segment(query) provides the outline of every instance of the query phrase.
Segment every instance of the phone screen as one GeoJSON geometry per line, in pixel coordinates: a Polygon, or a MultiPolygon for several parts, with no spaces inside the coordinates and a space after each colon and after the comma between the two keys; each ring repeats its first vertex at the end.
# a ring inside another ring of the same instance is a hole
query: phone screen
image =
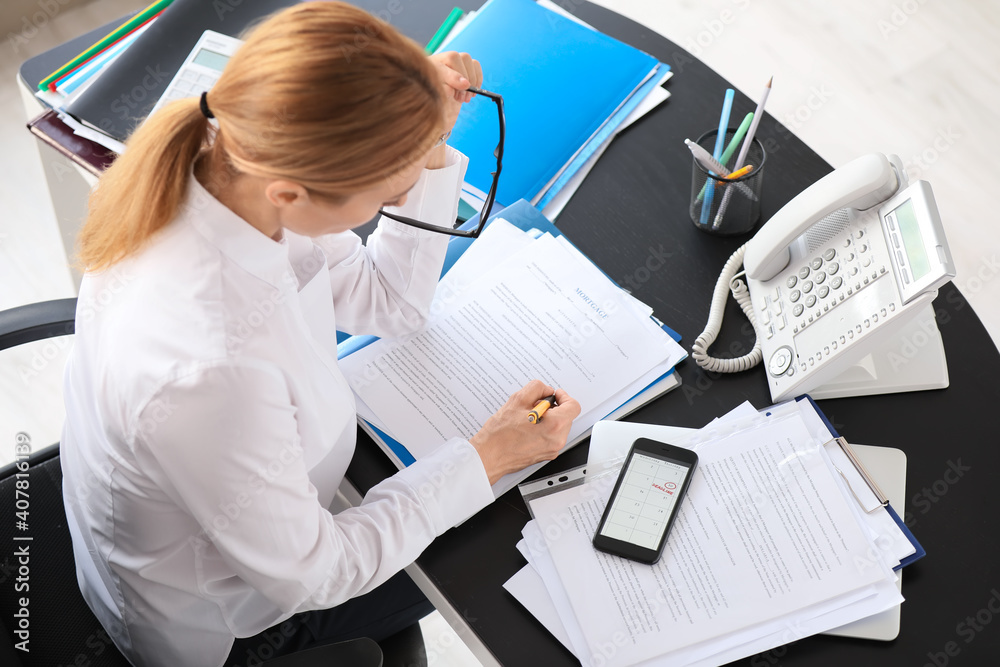
{"type": "Polygon", "coordinates": [[[614,498],[606,519],[598,534],[649,549],[657,549],[664,530],[678,500],[686,478],[691,470],[690,466],[654,457],[644,453],[635,452],[624,475],[618,492],[614,498]]]}

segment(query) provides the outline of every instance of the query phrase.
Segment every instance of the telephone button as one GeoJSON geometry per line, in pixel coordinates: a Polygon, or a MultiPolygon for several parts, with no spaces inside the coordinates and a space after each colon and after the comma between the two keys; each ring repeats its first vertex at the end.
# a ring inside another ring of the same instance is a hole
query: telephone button
{"type": "Polygon", "coordinates": [[[809,276],[810,272],[810,268],[808,266],[804,266],[798,270],[798,277],[804,280],[809,276]]]}
{"type": "Polygon", "coordinates": [[[902,247],[901,246],[899,238],[896,234],[892,234],[891,236],[892,242],[894,247],[898,248],[902,247]]]}
{"type": "Polygon", "coordinates": [[[810,263],[810,267],[814,270],[818,270],[822,267],[823,263],[823,259],[819,257],[812,259],[810,263]]]}
{"type": "Polygon", "coordinates": [[[778,315],[782,313],[783,307],[783,302],[779,300],[773,303],[772,304],[774,314],[778,315]]]}
{"type": "Polygon", "coordinates": [[[899,265],[902,266],[906,264],[905,258],[902,253],[901,251],[897,250],[896,254],[899,265]]]}
{"type": "Polygon", "coordinates": [[[835,351],[838,349],[838,343],[835,339],[831,344],[832,349],[835,351]]]}
{"type": "Polygon", "coordinates": [[[769,339],[773,337],[774,333],[774,329],[773,325],[767,325],[765,332],[766,339],[769,339]]]}
{"type": "Polygon", "coordinates": [[[821,271],[815,274],[813,279],[815,283],[819,284],[825,281],[827,274],[821,271]]]}
{"type": "Polygon", "coordinates": [[[859,252],[862,254],[866,253],[870,247],[866,244],[862,244],[859,249],[859,252]]]}
{"type": "Polygon", "coordinates": [[[885,218],[890,230],[896,230],[895,221],[895,216],[893,213],[889,213],[885,218]]]}
{"type": "Polygon", "coordinates": [[[823,257],[826,261],[830,261],[834,259],[836,255],[836,249],[830,248],[823,252],[823,257]]]}
{"type": "Polygon", "coordinates": [[[835,277],[832,281],[831,286],[835,289],[839,289],[843,283],[843,279],[839,277],[835,277]]]}
{"type": "Polygon", "coordinates": [[[794,303],[798,301],[801,297],[801,292],[798,290],[794,290],[790,293],[789,297],[792,303],[794,303]]]}
{"type": "Polygon", "coordinates": [[[808,293],[812,290],[813,286],[813,282],[809,280],[807,280],[802,284],[801,288],[803,292],[808,293]]]}
{"type": "Polygon", "coordinates": [[[867,285],[870,281],[869,277],[866,274],[863,279],[863,284],[867,285]]]}
{"type": "Polygon", "coordinates": [[[832,262],[827,265],[827,273],[831,275],[836,274],[839,269],[839,264],[836,262],[832,262]]]}
{"type": "Polygon", "coordinates": [[[793,359],[792,349],[787,346],[782,346],[773,353],[768,363],[768,371],[774,376],[779,376],[785,373],[791,366],[793,359]]]}
{"type": "Polygon", "coordinates": [[[890,312],[894,312],[895,310],[895,306],[894,302],[890,302],[889,307],[890,312]]]}
{"type": "Polygon", "coordinates": [[[776,321],[776,326],[779,331],[783,330],[786,325],[786,318],[782,314],[776,321]]]}
{"type": "Polygon", "coordinates": [[[864,327],[866,328],[870,328],[871,323],[870,319],[866,318],[864,321],[864,327]]]}
{"type": "Polygon", "coordinates": [[[847,332],[847,335],[849,339],[853,339],[854,337],[854,329],[852,329],[847,332]]]}
{"type": "Polygon", "coordinates": [[[877,271],[873,271],[872,274],[872,280],[873,280],[877,279],[879,274],[877,271]]]}
{"type": "Polygon", "coordinates": [[[812,308],[816,303],[817,300],[815,295],[809,295],[806,300],[805,303],[806,307],[812,308]]]}
{"type": "Polygon", "coordinates": [[[881,310],[881,314],[883,318],[887,317],[887,312],[886,308],[882,308],[881,310]]]}
{"type": "Polygon", "coordinates": [[[861,264],[866,268],[870,266],[872,261],[870,257],[866,257],[861,264]]]}
{"type": "Polygon", "coordinates": [[[796,304],[793,308],[793,315],[796,317],[800,316],[803,312],[804,308],[802,304],[796,304]]]}
{"type": "Polygon", "coordinates": [[[818,292],[818,296],[821,298],[825,298],[828,296],[830,289],[829,287],[824,285],[819,288],[818,292]]]}
{"type": "Polygon", "coordinates": [[[786,283],[787,287],[790,289],[794,288],[797,282],[797,278],[795,275],[791,275],[787,278],[786,283]]]}
{"type": "Polygon", "coordinates": [[[846,261],[850,262],[854,260],[855,256],[853,252],[846,254],[845,261],[846,261]]]}
{"type": "Polygon", "coordinates": [[[855,329],[858,334],[861,334],[862,332],[862,327],[859,323],[858,325],[856,325],[855,329]]]}
{"type": "Polygon", "coordinates": [[[841,335],[839,339],[840,344],[846,344],[846,339],[845,335],[841,335]]]}
{"type": "Polygon", "coordinates": [[[824,346],[823,353],[824,354],[828,356],[830,355],[830,347],[828,346],[824,346]]]}
{"type": "Polygon", "coordinates": [[[864,229],[860,229],[855,232],[855,236],[857,239],[861,239],[865,234],[864,229]]]}
{"type": "Polygon", "coordinates": [[[843,241],[842,245],[846,248],[851,246],[851,240],[849,236],[843,241]]]}
{"type": "Polygon", "coordinates": [[[858,268],[856,267],[851,267],[850,272],[849,270],[849,275],[852,276],[856,275],[858,272],[858,268]]]}
{"type": "Polygon", "coordinates": [[[877,323],[879,315],[876,313],[872,315],[872,319],[871,317],[873,323],[877,323]]]}

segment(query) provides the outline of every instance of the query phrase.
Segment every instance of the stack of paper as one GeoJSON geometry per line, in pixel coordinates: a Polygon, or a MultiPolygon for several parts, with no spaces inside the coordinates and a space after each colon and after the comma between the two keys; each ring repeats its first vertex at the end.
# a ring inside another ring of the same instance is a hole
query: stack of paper
{"type": "MultiPolygon", "coordinates": [[[[402,445],[402,450],[386,444],[398,464],[404,465],[434,450],[449,438],[473,436],[510,395],[534,378],[566,390],[583,408],[569,435],[570,446],[583,439],[597,420],[625,413],[680,383],[672,368],[687,354],[653,317],[650,308],[619,288],[563,237],[521,229],[502,218],[528,209],[540,217],[525,201],[493,219],[480,238],[466,250],[440,282],[425,330],[397,339],[377,341],[342,357],[339,364],[357,396],[358,411],[379,441],[392,440],[402,445]]],[[[502,479],[493,487],[498,496],[531,473],[532,469],[502,479]]]]}
{"type": "MultiPolygon", "coordinates": [[[[833,432],[810,401],[798,401],[757,412],[747,405],[692,435],[661,433],[660,438],[697,450],[700,463],[660,562],[652,567],[595,551],[590,543],[617,476],[616,466],[582,484],[528,501],[535,519],[526,525],[519,548],[530,564],[505,585],[583,664],[628,665],[720,665],[888,610],[902,601],[893,570],[923,552],[884,508],[865,512],[879,506],[839,447],[829,445],[833,432]]],[[[592,445],[612,460],[625,454],[633,438],[604,439],[599,445],[596,433],[592,445]]]]}

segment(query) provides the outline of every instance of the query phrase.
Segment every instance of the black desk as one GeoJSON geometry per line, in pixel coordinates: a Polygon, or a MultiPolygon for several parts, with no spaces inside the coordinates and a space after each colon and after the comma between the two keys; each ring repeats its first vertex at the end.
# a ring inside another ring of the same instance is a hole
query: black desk
{"type": "MultiPolygon", "coordinates": [[[[908,454],[906,520],[928,551],[928,557],[905,569],[900,637],[889,643],[816,636],[741,662],[755,666],[908,665],[938,664],[986,665],[1000,656],[1000,618],[991,626],[1000,604],[1000,569],[992,565],[1000,540],[993,523],[1000,507],[990,476],[1000,461],[988,423],[1000,395],[994,378],[1000,375],[1000,355],[965,298],[949,283],[935,302],[951,374],[951,387],[944,390],[819,402],[838,430],[850,440],[900,448],[908,454]]],[[[691,158],[681,142],[712,128],[726,82],[679,47],[634,22],[586,2],[567,0],[562,3],[592,25],[669,63],[676,74],[668,85],[673,97],[615,140],[557,221],[562,231],[606,272],[651,306],[689,345],[704,327],[713,286],[725,260],[747,237],[716,239],[696,230],[687,217],[691,158]],[[645,262],[665,254],[667,263],[645,262]]],[[[506,665],[568,665],[577,663],[501,586],[525,563],[514,547],[529,516],[516,489],[458,528],[439,538],[417,561],[419,568],[500,662],[506,665]]],[[[634,421],[699,427],[747,399],[759,407],[770,403],[762,368],[738,375],[708,375],[688,359],[679,366],[684,385],[628,418],[634,421]]],[[[758,134],[769,152],[762,206],[764,219],[832,168],[772,118],[765,115],[758,134]]],[[[359,446],[347,478],[363,492],[396,470],[369,437],[359,430],[359,446]]],[[[742,315],[730,300],[718,349],[752,344],[742,315]]],[[[53,50],[25,64],[20,75],[29,86],[67,58],[53,50]]],[[[586,442],[544,468],[542,475],[585,463],[586,442]]],[[[421,11],[443,16],[453,1],[423,0],[421,11]]],[[[734,118],[754,109],[755,102],[737,93],[734,118]]],[[[62,46],[64,52],[79,52],[88,35],[62,46]]],[[[457,2],[468,9],[481,3],[476,0],[457,2]]],[[[363,0],[358,3],[376,9],[377,0],[363,0]]]]}
{"type": "MultiPolygon", "coordinates": [[[[757,666],[923,665],[931,661],[928,653],[961,665],[991,664],[1000,654],[1000,617],[995,628],[984,624],[1000,606],[1000,569],[993,565],[1000,535],[991,527],[1000,511],[1000,498],[990,483],[1000,461],[989,423],[1000,395],[995,379],[1000,373],[1000,354],[964,297],[949,283],[934,302],[949,364],[951,387],[942,390],[820,402],[820,406],[848,440],[900,448],[908,454],[906,519],[929,555],[904,571],[901,633],[894,642],[882,642],[818,636],[740,662],[757,666]],[[959,478],[952,465],[966,467],[959,478]]],[[[681,48],[632,21],[594,5],[573,3],[576,14],[592,25],[671,64],[676,76],[667,84],[673,97],[616,139],[559,218],[558,225],[574,243],[614,279],[627,286],[690,344],[704,327],[714,283],[727,257],[748,238],[717,239],[695,229],[686,213],[691,177],[690,156],[682,142],[711,128],[727,83],[681,48]],[[645,262],[655,255],[667,255],[668,261],[652,272],[645,262]]],[[[503,665],[571,665],[577,661],[501,587],[525,562],[514,546],[529,515],[515,489],[472,519],[438,539],[416,563],[503,665]]],[[[739,375],[720,376],[703,372],[689,358],[678,367],[684,385],[629,417],[633,421],[699,427],[747,399],[760,408],[770,403],[762,367],[739,375]]],[[[757,133],[769,152],[762,205],[764,219],[832,168],[768,115],[757,133]]],[[[394,467],[363,432],[348,478],[363,491],[394,471],[394,467]]],[[[718,350],[734,342],[750,348],[743,317],[731,299],[718,350]]],[[[543,475],[586,462],[586,442],[545,467],[543,475]]],[[[754,108],[755,102],[738,93],[732,115],[737,118],[754,108]]]]}

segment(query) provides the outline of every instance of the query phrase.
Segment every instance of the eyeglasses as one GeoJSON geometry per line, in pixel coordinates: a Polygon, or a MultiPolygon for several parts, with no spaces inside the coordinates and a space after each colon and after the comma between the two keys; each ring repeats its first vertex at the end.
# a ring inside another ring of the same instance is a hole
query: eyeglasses
{"type": "Polygon", "coordinates": [[[502,165],[503,149],[505,137],[505,119],[502,95],[471,87],[467,91],[488,98],[493,101],[497,108],[499,123],[499,141],[494,153],[496,160],[496,170],[492,172],[492,184],[486,196],[477,227],[473,229],[461,229],[457,228],[460,223],[450,226],[428,223],[409,218],[388,213],[383,208],[379,211],[381,215],[401,223],[422,229],[460,237],[475,238],[479,236],[489,217],[495,198],[502,165]]]}

